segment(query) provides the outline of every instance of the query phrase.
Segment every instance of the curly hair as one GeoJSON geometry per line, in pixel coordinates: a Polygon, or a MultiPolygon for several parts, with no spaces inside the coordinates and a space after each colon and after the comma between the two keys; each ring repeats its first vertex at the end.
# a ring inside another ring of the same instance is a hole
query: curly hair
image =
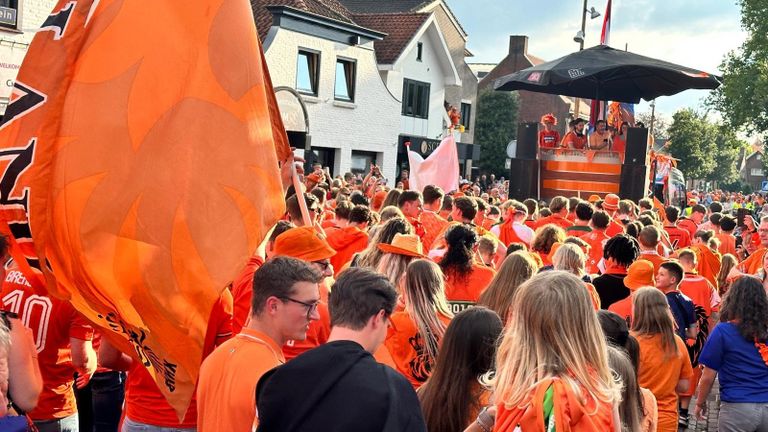
{"type": "Polygon", "coordinates": [[[611,258],[619,265],[627,267],[633,263],[638,257],[640,253],[639,242],[634,238],[625,234],[618,234],[607,241],[604,247],[604,257],[606,260],[611,258]]]}
{"type": "Polygon", "coordinates": [[[735,281],[726,294],[721,307],[720,322],[738,321],[737,326],[741,335],[750,342],[756,339],[763,341],[768,337],[768,298],[760,281],[753,277],[744,276],[735,281]]]}
{"type": "Polygon", "coordinates": [[[564,243],[566,236],[564,230],[558,226],[553,224],[547,224],[537,229],[531,243],[531,250],[537,252],[541,252],[549,254],[554,243],[564,243]]]}
{"type": "Polygon", "coordinates": [[[450,271],[456,272],[460,276],[464,276],[468,274],[472,271],[473,255],[473,249],[478,241],[478,237],[475,231],[471,226],[464,224],[458,224],[448,229],[445,235],[445,238],[448,248],[440,263],[440,266],[446,275],[450,271]]]}

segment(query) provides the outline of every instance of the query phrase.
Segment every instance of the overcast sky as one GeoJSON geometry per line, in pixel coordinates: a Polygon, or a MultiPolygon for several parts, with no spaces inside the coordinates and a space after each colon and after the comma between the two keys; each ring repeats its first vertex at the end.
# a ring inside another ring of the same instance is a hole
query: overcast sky
{"type": "MultiPolygon", "coordinates": [[[[627,43],[630,51],[717,74],[720,63],[727,52],[738,47],[746,37],[740,25],[740,10],[735,0],[613,0],[610,46],[623,49],[627,43]]],[[[509,34],[529,35],[529,53],[546,60],[552,60],[579,49],[573,37],[581,26],[581,0],[446,0],[469,35],[468,48],[476,56],[466,61],[496,63],[507,54],[509,34]]],[[[678,109],[686,107],[698,107],[709,91],[689,90],[674,96],[662,97],[657,100],[657,111],[669,117],[678,109]]],[[[603,20],[602,16],[593,20],[587,19],[585,48],[598,44],[603,20]]],[[[589,6],[604,14],[607,0],[588,0],[589,6]]],[[[643,102],[635,108],[637,112],[649,111],[648,102],[643,102]]]]}

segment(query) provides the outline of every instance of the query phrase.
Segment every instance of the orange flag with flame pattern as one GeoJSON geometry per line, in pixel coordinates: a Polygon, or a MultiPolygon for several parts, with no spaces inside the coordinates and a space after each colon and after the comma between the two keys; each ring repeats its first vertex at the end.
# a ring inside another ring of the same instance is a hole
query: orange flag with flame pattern
{"type": "Polygon", "coordinates": [[[107,338],[146,366],[173,407],[183,416],[192,396],[198,373],[207,323],[213,304],[284,211],[278,163],[290,155],[248,0],[198,0],[192,1],[60,0],[33,40],[18,76],[11,102],[0,126],[0,229],[10,237],[14,258],[41,290],[68,300],[101,329],[107,338]]]}

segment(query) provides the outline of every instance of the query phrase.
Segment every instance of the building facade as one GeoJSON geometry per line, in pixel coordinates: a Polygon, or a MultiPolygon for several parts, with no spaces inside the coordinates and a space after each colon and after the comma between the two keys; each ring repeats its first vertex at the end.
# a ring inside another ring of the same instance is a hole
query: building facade
{"type": "Polygon", "coordinates": [[[55,0],[0,0],[0,117],[4,114],[6,107],[10,102],[11,94],[16,77],[28,48],[35,34],[35,30],[39,28],[49,15],[56,2],[55,0]]]}
{"type": "Polygon", "coordinates": [[[757,191],[761,190],[763,183],[766,179],[766,177],[763,166],[763,156],[762,152],[756,152],[751,153],[745,157],[740,170],[740,175],[743,181],[751,186],[753,191],[757,191]]]}

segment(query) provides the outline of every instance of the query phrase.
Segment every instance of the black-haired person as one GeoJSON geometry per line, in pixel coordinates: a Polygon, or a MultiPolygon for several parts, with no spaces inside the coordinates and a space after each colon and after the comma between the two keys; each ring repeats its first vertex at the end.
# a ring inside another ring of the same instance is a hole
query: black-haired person
{"type": "Polygon", "coordinates": [[[397,293],[391,283],[385,277],[367,269],[351,268],[341,273],[333,287],[329,302],[332,328],[329,342],[304,354],[264,375],[259,382],[257,392],[259,423],[258,431],[307,432],[336,430],[353,431],[427,431],[414,390],[403,376],[389,367],[378,363],[372,355],[384,341],[387,335],[389,320],[397,301],[397,293]]]}
{"type": "Polygon", "coordinates": [[[598,120],[595,124],[595,129],[589,137],[589,148],[593,150],[605,150],[609,149],[612,143],[612,139],[610,131],[607,130],[607,122],[604,120],[598,120]]]}
{"type": "Polygon", "coordinates": [[[599,210],[594,212],[591,217],[590,224],[591,231],[583,235],[581,239],[588,243],[590,247],[590,251],[586,265],[586,269],[589,274],[598,274],[600,271],[600,263],[603,259],[605,243],[610,239],[606,232],[611,220],[609,215],[605,211],[599,210]]]}
{"type": "Polygon", "coordinates": [[[721,403],[717,429],[724,432],[737,431],[761,431],[768,430],[768,388],[765,384],[768,380],[768,299],[760,282],[752,277],[741,277],[735,281],[726,296],[721,308],[720,323],[713,329],[699,357],[699,362],[704,366],[698,392],[695,413],[701,419],[707,416],[707,400],[715,378],[719,379],[721,403]]]}
{"type": "Polygon", "coordinates": [[[630,295],[630,290],[625,286],[623,281],[627,274],[627,268],[639,257],[639,244],[635,239],[625,234],[620,234],[606,241],[603,252],[604,254],[605,269],[602,275],[596,278],[592,282],[600,298],[601,309],[607,309],[614,303],[625,298],[630,295]]]}
{"type": "Polygon", "coordinates": [[[337,253],[329,259],[334,269],[334,274],[338,274],[352,259],[354,255],[366,249],[369,241],[369,236],[367,232],[371,217],[370,209],[366,206],[362,205],[356,205],[351,210],[348,217],[348,223],[346,227],[328,232],[327,242],[337,253]]]}
{"type": "Polygon", "coordinates": [[[574,224],[566,229],[566,235],[569,236],[581,237],[591,232],[590,223],[594,213],[594,209],[591,204],[585,201],[581,201],[576,204],[574,211],[575,217],[574,224]]]}
{"type": "Polygon", "coordinates": [[[469,226],[465,224],[457,224],[448,229],[445,235],[447,249],[440,262],[440,266],[446,278],[446,285],[445,289],[446,297],[451,304],[454,314],[462,310],[477,303],[481,294],[488,286],[495,275],[494,270],[475,261],[478,237],[475,231],[469,226]]]}
{"type": "Polygon", "coordinates": [[[402,212],[406,219],[413,227],[416,234],[423,239],[426,234],[426,230],[420,220],[420,217],[423,211],[423,199],[420,192],[409,190],[404,190],[398,199],[397,206],[402,212]]]}
{"type": "Polygon", "coordinates": [[[665,207],[666,221],[663,228],[667,233],[673,250],[675,250],[689,247],[692,241],[692,234],[690,234],[688,230],[682,228],[677,225],[680,212],[678,208],[673,206],[665,207]]]}
{"type": "Polygon", "coordinates": [[[698,332],[698,326],[696,317],[695,306],[692,300],[680,292],[679,287],[684,277],[684,268],[676,261],[669,261],[661,264],[656,276],[656,286],[666,297],[676,325],[676,333],[684,342],[688,339],[696,339],[698,332]]]}
{"type": "Polygon", "coordinates": [[[493,370],[497,342],[503,329],[502,322],[496,313],[484,307],[472,307],[456,315],[446,330],[432,375],[418,391],[421,407],[428,429],[433,431],[456,432],[462,431],[473,422],[483,407],[489,404],[491,395],[488,387],[481,382],[481,376],[493,370]]]}

